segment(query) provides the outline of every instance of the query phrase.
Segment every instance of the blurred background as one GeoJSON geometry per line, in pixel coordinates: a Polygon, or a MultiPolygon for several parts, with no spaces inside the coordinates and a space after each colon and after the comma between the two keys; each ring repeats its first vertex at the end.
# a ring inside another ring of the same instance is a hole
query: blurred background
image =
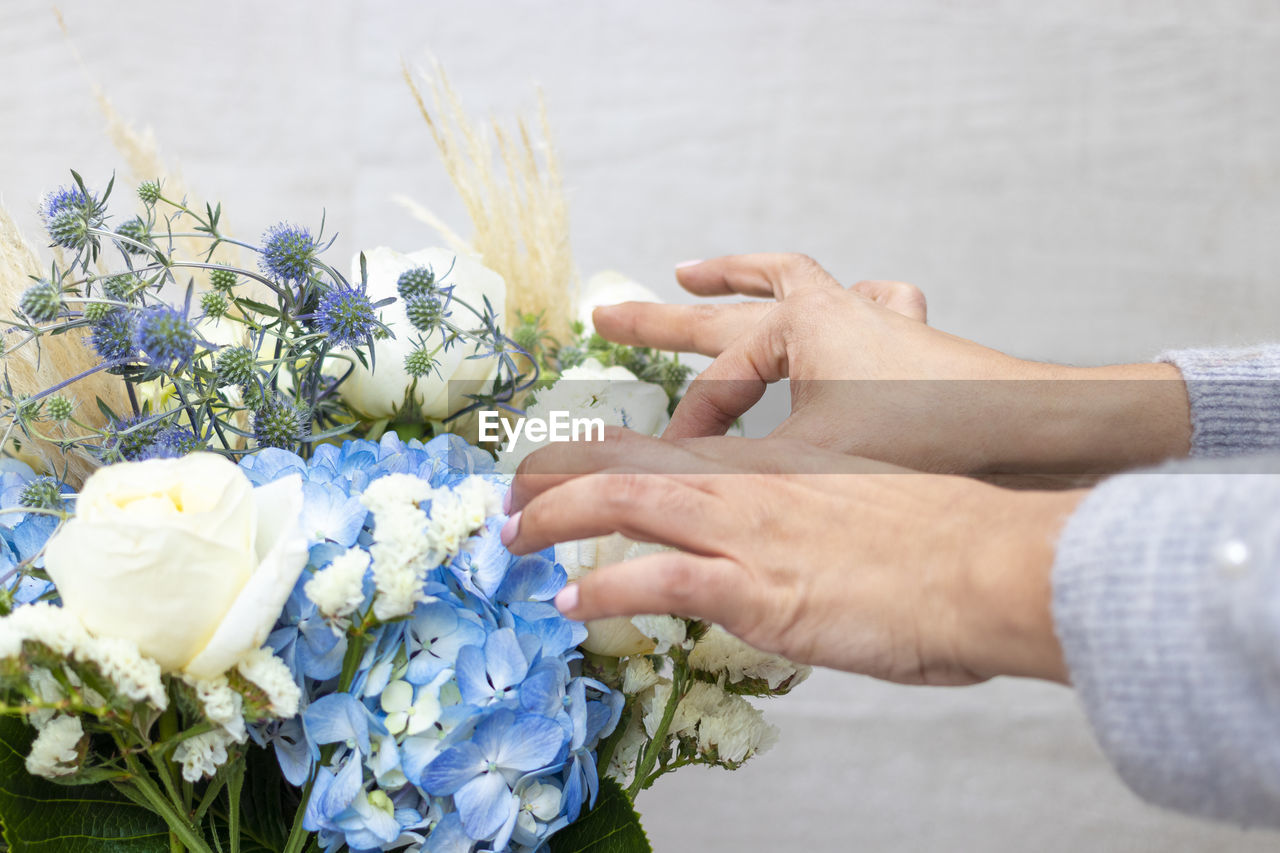
{"type": "MultiPolygon", "coordinates": [[[[61,1],[82,66],[43,0],[3,0],[0,9],[0,195],[35,240],[37,198],[76,168],[96,187],[124,162],[109,144],[90,86],[99,84],[125,118],[154,130],[166,163],[178,165],[195,193],[223,202],[232,230],[247,237],[284,218],[341,232],[330,260],[343,267],[353,251],[383,244],[406,251],[441,242],[390,200],[395,193],[417,198],[466,234],[468,226],[400,73],[400,62],[442,61],[470,112],[505,119],[536,110],[535,84],[545,92],[570,199],[576,256],[583,275],[610,268],[626,272],[670,300],[682,299],[670,270],[677,261],[734,252],[782,250],[810,253],[848,285],[861,278],[896,278],[925,289],[933,325],[1023,357],[1087,364],[1149,359],[1164,347],[1276,339],[1280,329],[1280,6],[1249,0],[1089,0],[1066,4],[931,0],[738,0],[379,2],[221,0],[215,3],[61,1]]],[[[768,711],[783,732],[778,747],[737,773],[691,769],[664,779],[638,802],[657,851],[1274,851],[1278,837],[1194,822],[1141,804],[1112,774],[1069,690],[1007,679],[960,691],[897,687],[820,671],[768,711]]]]}

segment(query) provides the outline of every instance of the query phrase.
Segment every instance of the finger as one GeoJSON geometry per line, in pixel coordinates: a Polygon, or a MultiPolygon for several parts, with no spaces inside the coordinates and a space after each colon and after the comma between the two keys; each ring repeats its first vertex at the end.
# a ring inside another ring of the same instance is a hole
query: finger
{"type": "Polygon", "coordinates": [[[596,331],[610,341],[633,346],[642,346],[677,352],[694,352],[711,356],[719,355],[732,341],[742,336],[777,306],[771,303],[743,303],[712,305],[668,305],[652,303],[630,302],[617,305],[598,307],[592,315],[596,331]]]}
{"type": "MultiPolygon", "coordinates": [[[[828,450],[805,441],[794,438],[776,438],[776,431],[769,438],[759,439],[730,436],[710,436],[676,440],[675,444],[694,453],[705,461],[704,465],[719,463],[736,472],[776,475],[814,475],[888,473],[909,473],[908,469],[882,462],[828,450]]],[[[733,481],[719,477],[719,485],[724,488],[735,488],[733,481]]]]}
{"type": "Polygon", "coordinates": [[[700,553],[722,541],[725,534],[732,535],[732,524],[726,523],[723,502],[708,491],[697,489],[678,478],[618,468],[571,479],[531,498],[521,511],[511,517],[502,532],[502,541],[512,553],[525,554],[541,550],[556,543],[619,533],[631,539],[670,546],[700,553]]]}
{"type": "Polygon", "coordinates": [[[676,272],[679,283],[691,293],[704,296],[738,294],[757,297],[782,299],[792,294],[812,289],[840,289],[839,283],[814,260],[802,254],[748,254],[722,257],[678,268],[676,272]]]}
{"type": "Polygon", "coordinates": [[[534,497],[577,477],[610,469],[623,467],[648,473],[678,475],[724,473],[728,470],[722,463],[697,455],[694,451],[676,446],[668,442],[617,427],[606,427],[603,441],[556,442],[539,449],[522,460],[512,481],[510,510],[520,510],[534,497]]]}
{"type": "Polygon", "coordinates": [[[582,621],[613,616],[631,616],[643,614],[672,614],[724,624],[735,619],[742,619],[746,604],[747,585],[741,582],[736,564],[725,558],[707,557],[678,552],[664,552],[638,558],[594,571],[566,587],[557,596],[555,602],[565,616],[582,621]]]}
{"type": "Polygon", "coordinates": [[[860,281],[850,289],[900,314],[921,322],[927,322],[927,304],[925,296],[921,290],[915,286],[904,282],[881,280],[860,281]]]}
{"type": "Polygon", "coordinates": [[[786,377],[788,371],[787,354],[778,323],[765,323],[758,326],[715,359],[710,366],[691,382],[663,434],[663,439],[680,439],[724,434],[734,421],[762,398],[768,384],[786,377]]]}

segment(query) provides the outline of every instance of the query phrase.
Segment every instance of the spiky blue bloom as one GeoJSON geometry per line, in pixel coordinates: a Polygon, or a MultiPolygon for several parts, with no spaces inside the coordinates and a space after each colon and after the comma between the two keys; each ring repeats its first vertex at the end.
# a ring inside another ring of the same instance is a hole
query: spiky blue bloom
{"type": "Polygon", "coordinates": [[[290,448],[307,436],[309,422],[306,412],[289,400],[277,395],[266,400],[253,413],[252,421],[253,433],[259,447],[264,448],[290,448]]]}
{"type": "MultiPolygon", "coordinates": [[[[549,551],[516,559],[500,543],[501,516],[489,520],[456,557],[428,572],[424,589],[431,596],[406,619],[380,626],[361,659],[350,690],[339,693],[337,681],[348,643],[346,633],[335,633],[305,595],[306,581],[351,546],[368,549],[377,533],[359,497],[370,482],[391,473],[417,475],[436,488],[450,488],[473,474],[496,480],[491,457],[453,435],[406,443],[389,434],[377,443],[365,440],[318,446],[309,461],[282,450],[266,449],[244,458],[240,466],[256,484],[296,474],[304,479],[304,528],[312,538],[309,564],[268,642],[290,666],[304,694],[301,719],[257,727],[255,740],[273,746],[285,777],[299,785],[315,775],[304,826],[317,834],[322,849],[388,850],[419,842],[424,850],[534,851],[592,801],[597,787],[594,748],[617,723],[623,697],[580,673],[583,626],[562,617],[551,602],[567,578],[549,551]]],[[[366,574],[362,613],[373,599],[372,574],[366,574]]]]}
{"type": "Polygon", "coordinates": [[[337,287],[324,294],[315,313],[314,326],[328,336],[330,344],[335,347],[371,345],[373,335],[378,326],[378,319],[372,303],[364,291],[350,287],[337,287]]]}
{"type": "Polygon", "coordinates": [[[113,310],[91,324],[90,343],[104,364],[111,366],[117,366],[133,361],[138,357],[137,334],[137,321],[135,311],[119,309],[113,310]]]}
{"type": "Polygon", "coordinates": [[[312,237],[308,229],[282,222],[268,228],[264,234],[260,265],[264,273],[282,282],[304,282],[309,279],[319,245],[312,237]]]}
{"type": "Polygon", "coordinates": [[[77,186],[60,188],[47,194],[42,201],[40,212],[53,245],[77,251],[91,245],[97,246],[97,237],[89,232],[102,227],[105,217],[105,205],[93,195],[83,191],[77,186]]]}
{"type": "Polygon", "coordinates": [[[148,443],[138,449],[132,458],[137,460],[156,459],[173,459],[203,449],[205,445],[190,429],[174,425],[168,425],[158,430],[148,443]]]}
{"type": "Polygon", "coordinates": [[[167,305],[155,305],[140,312],[137,320],[136,343],[152,366],[163,369],[184,364],[194,355],[197,339],[195,328],[182,312],[167,305]]]}

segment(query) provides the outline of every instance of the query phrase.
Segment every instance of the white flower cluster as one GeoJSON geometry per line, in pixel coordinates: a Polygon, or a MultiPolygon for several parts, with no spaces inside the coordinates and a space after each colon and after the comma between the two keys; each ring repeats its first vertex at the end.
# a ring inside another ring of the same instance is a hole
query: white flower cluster
{"type": "MultiPolygon", "coordinates": [[[[185,679],[195,691],[207,720],[216,727],[212,730],[184,740],[175,749],[174,760],[182,766],[183,778],[190,782],[214,775],[219,767],[227,761],[229,746],[246,743],[247,737],[244,712],[246,696],[232,686],[226,675],[204,680],[185,679]]],[[[301,698],[301,692],[286,665],[267,648],[261,648],[249,654],[237,664],[236,671],[254,687],[259,688],[265,696],[267,706],[260,711],[274,717],[287,718],[297,714],[301,698]]]]}
{"type": "MultiPolygon", "coordinates": [[[[88,714],[114,703],[83,683],[75,664],[92,666],[119,699],[145,704],[158,713],[168,708],[168,695],[159,663],[141,654],[134,642],[118,637],[95,637],[86,630],[74,613],[44,601],[19,607],[0,619],[0,657],[21,659],[25,643],[40,643],[66,660],[58,673],[43,667],[32,667],[26,678],[36,709],[27,717],[38,733],[27,759],[27,768],[32,774],[52,778],[76,772],[82,757],[80,743],[84,733],[80,717],[57,712],[67,708],[68,690],[73,687],[80,705],[88,714]]],[[[225,674],[204,681],[185,675],[182,679],[193,687],[207,721],[214,725],[213,730],[182,740],[175,749],[174,760],[181,765],[184,778],[192,782],[214,773],[227,759],[227,746],[246,742],[245,695],[233,687],[225,674]]],[[[301,695],[286,664],[264,647],[246,655],[236,667],[241,676],[264,694],[266,706],[255,711],[275,717],[291,717],[297,713],[301,695]]]]}
{"type": "MultiPolygon", "coordinates": [[[[391,474],[372,481],[360,499],[373,514],[375,524],[374,543],[369,550],[375,587],[374,615],[383,621],[407,616],[418,603],[429,600],[423,589],[426,572],[458,554],[467,539],[483,527],[487,518],[500,512],[501,500],[496,487],[481,476],[468,477],[452,488],[434,489],[427,481],[411,475],[391,474]]],[[[323,583],[315,591],[322,601],[315,600],[309,583],[305,591],[320,608],[339,609],[338,593],[328,596],[338,584],[323,583]]],[[[352,596],[349,584],[341,593],[352,596]]]]}
{"type": "Polygon", "coordinates": [[[326,567],[317,572],[305,585],[304,591],[308,599],[316,605],[320,613],[329,620],[335,633],[340,634],[346,630],[346,618],[354,612],[364,599],[363,585],[365,573],[370,563],[370,553],[359,547],[353,547],[338,556],[326,567]]]}
{"type": "Polygon", "coordinates": [[[736,684],[746,679],[758,680],[767,684],[770,690],[776,691],[784,685],[789,689],[807,678],[811,671],[810,667],[797,665],[780,656],[759,651],[716,625],[712,625],[697,642],[687,658],[692,669],[717,675],[722,686],[726,682],[736,684]]]}
{"type": "Polygon", "coordinates": [[[0,658],[21,658],[24,642],[40,643],[69,660],[95,666],[106,680],[122,695],[136,702],[146,702],[161,712],[167,707],[167,696],[158,663],[140,654],[134,642],[118,638],[98,638],[90,635],[75,615],[46,601],[16,608],[8,615],[0,618],[0,658]]]}
{"type": "Polygon", "coordinates": [[[49,720],[39,732],[24,765],[30,774],[50,779],[71,774],[78,769],[80,761],[80,746],[84,733],[80,718],[73,716],[59,715],[49,720]]]}

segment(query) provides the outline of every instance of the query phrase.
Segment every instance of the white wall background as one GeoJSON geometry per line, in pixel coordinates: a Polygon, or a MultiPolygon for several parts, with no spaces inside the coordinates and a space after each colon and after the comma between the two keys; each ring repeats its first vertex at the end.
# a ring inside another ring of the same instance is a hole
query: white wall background
{"type": "MultiPolygon", "coordinates": [[[[679,299],[669,268],[679,260],[737,251],[798,250],[812,254],[848,283],[868,276],[905,279],[926,288],[934,325],[1023,356],[1086,363],[1147,358],[1166,346],[1276,338],[1280,329],[1280,7],[1260,0],[1090,0],[1068,4],[927,0],[495,2],[104,2],[64,0],[60,4],[88,68],[126,116],[153,127],[166,153],[200,192],[222,200],[238,230],[248,234],[283,218],[316,223],[323,208],[341,233],[336,258],[375,244],[415,249],[433,240],[388,200],[394,192],[410,194],[465,225],[399,74],[400,57],[442,59],[472,111],[506,116],[533,106],[532,83],[546,90],[571,195],[576,252],[583,272],[620,268],[679,299]]],[[[1196,823],[1143,806],[1111,775],[1067,690],[1008,681],[964,690],[905,689],[822,672],[772,710],[784,733],[780,746],[739,773],[682,771],[639,802],[658,851],[1256,851],[1276,849],[1278,838],[1196,823]]],[[[121,162],[106,142],[85,76],[59,32],[47,0],[1,0],[0,5],[0,193],[35,234],[34,200],[74,167],[101,180],[121,162]]]]}

